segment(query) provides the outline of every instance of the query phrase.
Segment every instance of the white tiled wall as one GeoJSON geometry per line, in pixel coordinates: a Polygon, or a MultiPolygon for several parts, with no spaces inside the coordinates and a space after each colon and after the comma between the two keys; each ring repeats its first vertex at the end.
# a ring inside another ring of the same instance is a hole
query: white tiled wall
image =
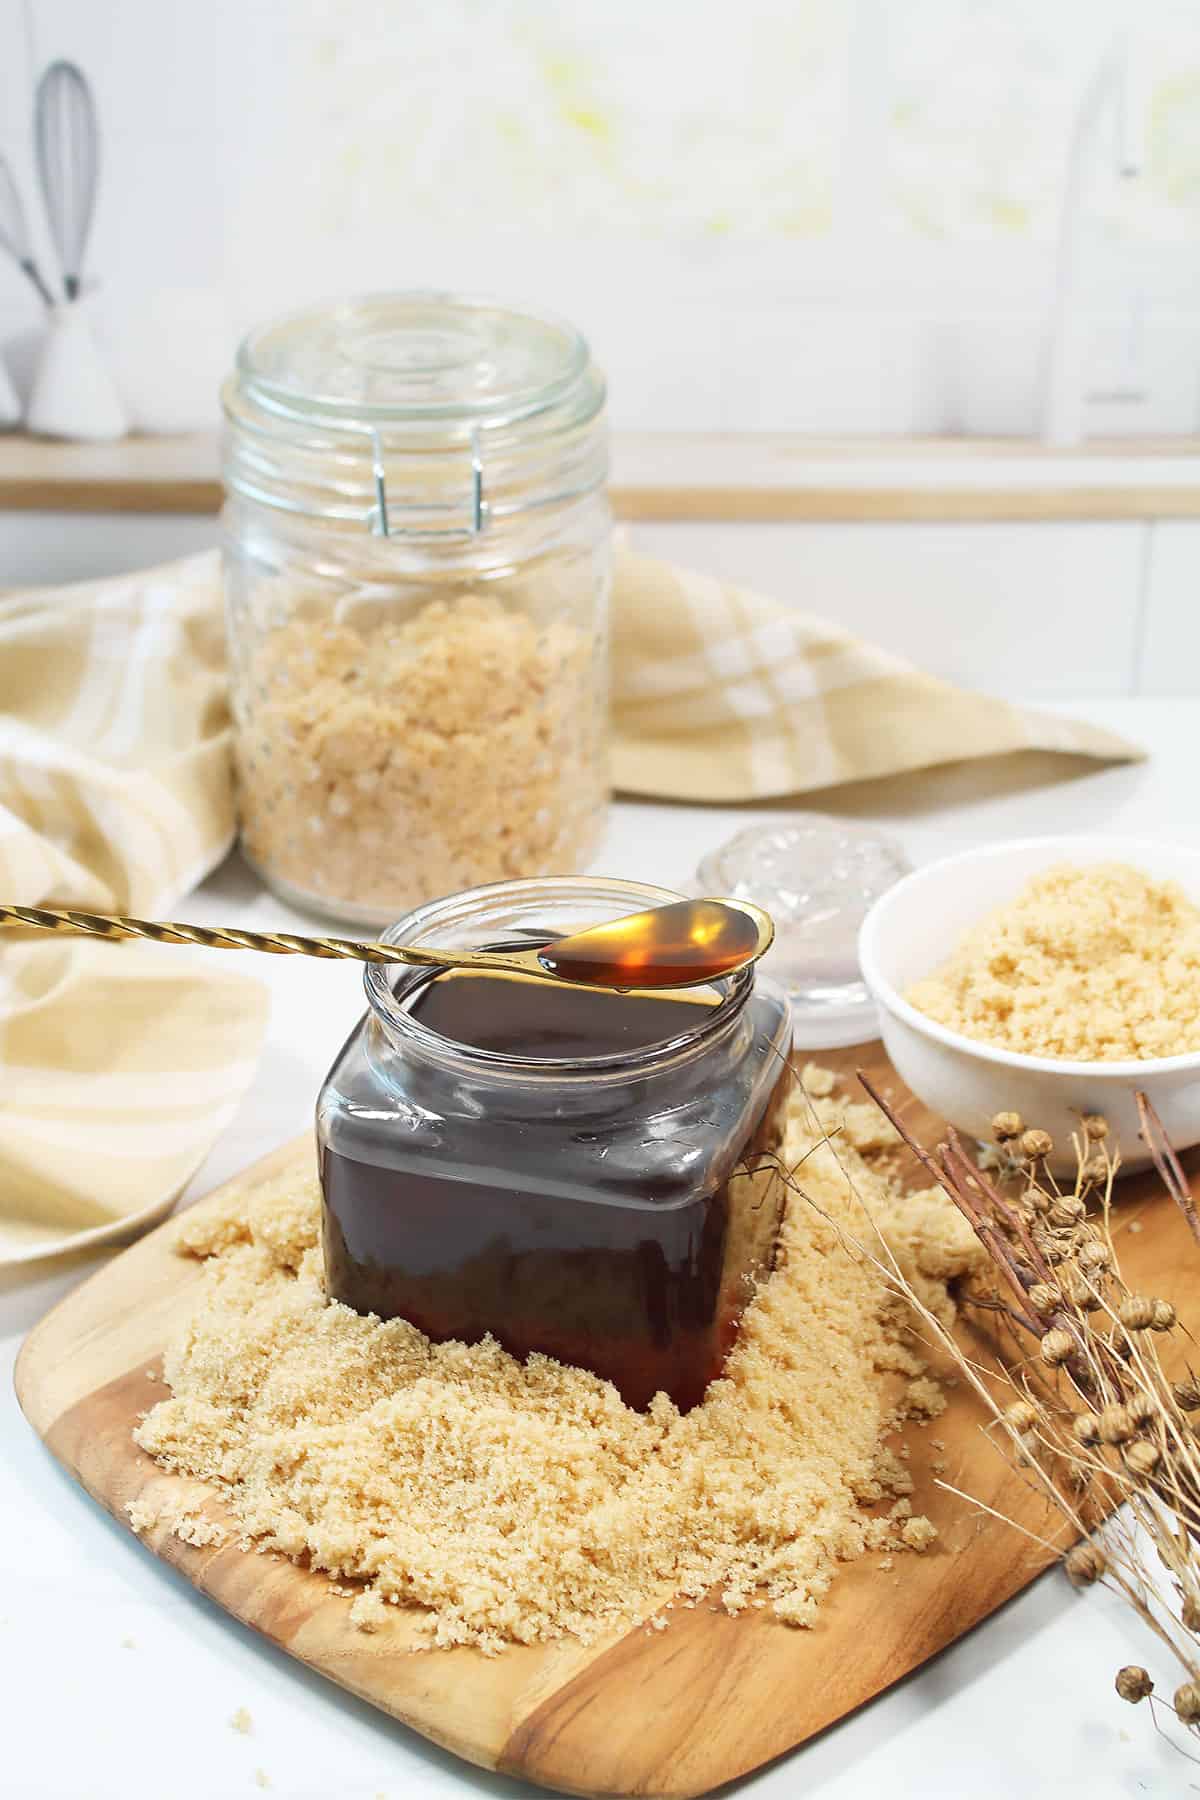
{"type": "MultiPolygon", "coordinates": [[[[1137,693],[1200,696],[1200,522],[971,524],[720,524],[672,522],[631,526],[633,546],[712,572],[827,618],[949,679],[987,691],[1043,698],[1137,693]]],[[[216,544],[217,521],[206,517],[0,513],[0,578],[6,586],[65,582],[145,566],[216,544]]]]}
{"type": "MultiPolygon", "coordinates": [[[[1043,350],[1070,120],[1123,0],[764,0],[536,0],[387,5],[377,0],[0,0],[0,146],[22,187],[42,256],[52,269],[30,148],[36,73],[58,55],[79,61],[94,84],[104,159],[90,262],[100,326],[138,425],[155,425],[188,402],[191,424],[208,424],[218,375],[240,330],[267,315],[342,293],[417,285],[494,292],[575,318],[610,374],[614,423],[632,429],[1030,433],[1038,424],[1043,350]]],[[[1151,41],[1150,155],[1088,247],[1088,387],[1126,392],[1114,418],[1089,405],[1089,429],[1192,430],[1200,420],[1199,10],[1178,0],[1142,0],[1135,10],[1151,41]]],[[[40,325],[40,310],[23,278],[0,256],[0,350],[40,325]]]]}

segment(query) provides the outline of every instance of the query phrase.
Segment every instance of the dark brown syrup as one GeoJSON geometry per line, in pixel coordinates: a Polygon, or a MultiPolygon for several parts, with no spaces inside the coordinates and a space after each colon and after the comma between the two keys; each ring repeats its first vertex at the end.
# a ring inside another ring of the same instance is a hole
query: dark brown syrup
{"type": "MultiPolygon", "coordinates": [[[[642,1409],[661,1388],[684,1410],[697,1403],[724,1363],[755,1276],[772,1263],[783,1189],[769,1156],[779,1144],[787,1065],[775,1051],[767,1074],[749,1053],[736,1065],[720,1048],[646,1076],[618,1076],[589,1099],[588,1076],[541,1091],[471,1085],[456,1099],[449,1074],[406,1095],[396,1119],[370,1137],[369,1122],[321,1144],[327,1291],[361,1312],[407,1319],[433,1339],[476,1342],[489,1333],[518,1358],[538,1351],[612,1379],[628,1404],[642,1409]]],[[[591,992],[524,977],[457,972],[427,980],[408,1004],[414,1018],[446,1040],[510,1058],[636,1058],[637,1051],[694,1032],[716,995],[591,992]]],[[[767,1025],[774,1042],[778,1014],[767,1025]]]]}
{"type": "Polygon", "coordinates": [[[702,899],[676,902],[617,919],[545,946],[537,959],[549,972],[569,981],[610,988],[673,988],[716,979],[744,965],[759,949],[759,926],[752,917],[739,908],[719,901],[702,899]]]}

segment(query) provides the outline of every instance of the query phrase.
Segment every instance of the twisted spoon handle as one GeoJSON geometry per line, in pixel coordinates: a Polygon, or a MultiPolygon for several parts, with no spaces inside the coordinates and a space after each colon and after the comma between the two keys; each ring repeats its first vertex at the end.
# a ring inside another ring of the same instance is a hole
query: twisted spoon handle
{"type": "Polygon", "coordinates": [[[429,956],[415,949],[329,937],[309,937],[283,933],[259,933],[245,930],[146,920],[125,916],[110,916],[72,910],[53,910],[0,905],[0,928],[28,928],[57,933],[113,939],[138,938],[166,944],[188,944],[211,948],[254,951],[376,963],[440,963],[443,959],[435,953],[429,956]]]}

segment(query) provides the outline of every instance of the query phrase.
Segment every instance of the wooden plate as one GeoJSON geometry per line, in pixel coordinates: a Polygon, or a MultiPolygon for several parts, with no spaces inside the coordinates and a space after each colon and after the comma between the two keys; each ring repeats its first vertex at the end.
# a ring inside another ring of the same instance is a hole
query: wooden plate
{"type": "MultiPolygon", "coordinates": [[[[1036,1576],[1050,1559],[1018,1531],[974,1516],[933,1486],[932,1461],[957,1486],[1040,1533],[1050,1524],[1044,1502],[1009,1469],[981,1432],[982,1408],[961,1384],[935,1425],[908,1433],[917,1504],[942,1528],[942,1544],[924,1556],[904,1556],[886,1573],[871,1556],[842,1570],[813,1630],[792,1630],[759,1611],[732,1620],[710,1603],[674,1611],[666,1632],[640,1625],[585,1648],[570,1642],[512,1649],[494,1659],[470,1649],[414,1652],[416,1621],[398,1609],[383,1630],[366,1635],[349,1624],[347,1604],[328,1593],[326,1579],[277,1558],[225,1548],[195,1548],[160,1530],[142,1540],[217,1603],[307,1664],[470,1762],[579,1795],[695,1796],[781,1756],[878,1694],[986,1617],[1036,1576]]],[[[126,1251],[61,1302],[29,1335],[15,1380],[22,1408],[56,1457],[121,1524],[128,1526],[126,1503],[172,1491],[215,1518],[227,1517],[211,1489],[162,1472],[131,1440],[134,1422],[163,1391],[148,1380],[201,1268],[173,1251],[174,1227],[167,1225],[126,1251]]],[[[1122,1183],[1117,1231],[1123,1269],[1129,1284],[1200,1312],[1200,1260],[1175,1209],[1150,1174],[1122,1183]]],[[[831,1067],[867,1067],[895,1097],[903,1093],[879,1045],[821,1056],[831,1067]]],[[[288,1163],[312,1161],[310,1142],[285,1146],[219,1191],[247,1191],[288,1163]]],[[[909,1096],[905,1116],[928,1142],[938,1126],[909,1096]]]]}

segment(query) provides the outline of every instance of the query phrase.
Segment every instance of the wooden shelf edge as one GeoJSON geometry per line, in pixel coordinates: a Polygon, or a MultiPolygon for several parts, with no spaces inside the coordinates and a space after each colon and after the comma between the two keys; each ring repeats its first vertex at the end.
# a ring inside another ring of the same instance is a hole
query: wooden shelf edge
{"type": "Polygon", "coordinates": [[[610,491],[615,512],[621,520],[651,522],[833,523],[838,522],[1057,522],[1143,520],[1200,517],[1200,487],[1013,489],[865,488],[807,488],[790,490],[689,488],[625,489],[615,485],[610,491]]]}
{"type": "MultiPolygon", "coordinates": [[[[611,494],[618,517],[629,521],[736,522],[1073,521],[1200,517],[1200,441],[1190,439],[1094,444],[1064,453],[1014,441],[807,439],[791,436],[616,433],[611,494]]],[[[198,433],[178,438],[133,438],[117,444],[61,444],[17,434],[0,437],[0,512],[215,516],[222,502],[216,435],[198,433]]]]}

